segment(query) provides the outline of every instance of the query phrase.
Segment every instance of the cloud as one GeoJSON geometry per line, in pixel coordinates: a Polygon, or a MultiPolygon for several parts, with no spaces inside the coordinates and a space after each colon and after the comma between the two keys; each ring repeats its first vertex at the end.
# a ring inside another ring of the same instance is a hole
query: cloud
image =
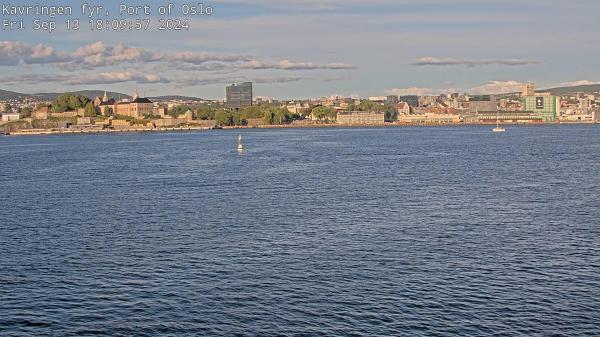
{"type": "Polygon", "coordinates": [[[408,95],[419,95],[417,96],[435,95],[440,93],[444,90],[438,89],[419,87],[410,87],[408,88],[397,88],[386,90],[385,93],[391,95],[401,95],[399,96],[408,95]]]}
{"type": "Polygon", "coordinates": [[[233,62],[248,61],[252,60],[252,57],[244,55],[221,55],[213,54],[202,52],[178,52],[173,55],[170,59],[174,61],[179,61],[192,64],[202,64],[208,62],[233,62]]]}
{"type": "Polygon", "coordinates": [[[489,81],[477,86],[471,88],[465,89],[446,87],[448,88],[433,88],[421,87],[399,88],[390,89],[385,91],[386,94],[395,95],[416,95],[423,96],[445,94],[460,92],[467,92],[470,94],[496,94],[516,92],[520,92],[524,83],[512,80],[504,81],[495,80],[493,81],[489,81]]]}
{"type": "Polygon", "coordinates": [[[44,44],[38,44],[32,47],[21,42],[9,41],[0,41],[0,66],[16,66],[22,64],[45,64],[63,62],[66,60],[64,55],[58,53],[51,47],[44,44]]]}
{"type": "Polygon", "coordinates": [[[48,83],[64,83],[72,85],[86,85],[109,84],[128,82],[134,82],[139,84],[170,83],[170,80],[167,79],[155,74],[140,74],[129,72],[100,72],[102,73],[86,74],[82,76],[74,77],[68,74],[56,75],[25,74],[6,77],[0,77],[0,83],[25,83],[29,84],[48,83]]]}
{"type": "Polygon", "coordinates": [[[353,79],[349,76],[338,76],[336,77],[327,77],[322,79],[322,81],[326,83],[340,81],[345,81],[353,79]]]}
{"type": "Polygon", "coordinates": [[[291,70],[315,70],[319,69],[340,70],[356,69],[356,66],[350,64],[342,63],[333,63],[322,65],[316,64],[309,62],[296,62],[285,59],[277,62],[262,61],[258,60],[252,60],[244,63],[240,65],[240,69],[268,69],[291,70]]]}
{"type": "Polygon", "coordinates": [[[66,78],[62,76],[51,75],[39,74],[20,74],[22,75],[17,75],[0,77],[0,83],[13,84],[32,84],[47,83],[61,81],[65,80],[66,78]]]}
{"type": "Polygon", "coordinates": [[[310,79],[310,78],[295,76],[288,77],[284,76],[256,77],[249,78],[242,76],[222,76],[200,77],[193,77],[187,76],[177,80],[176,84],[180,86],[200,86],[218,84],[225,84],[249,81],[256,83],[263,84],[284,83],[295,82],[310,79]]]}
{"type": "Polygon", "coordinates": [[[69,59],[64,62],[69,64],[69,66],[79,66],[85,68],[92,68],[116,65],[125,63],[144,62],[157,62],[165,59],[165,56],[158,52],[148,50],[141,48],[137,48],[129,47],[122,43],[119,43],[114,46],[108,46],[99,41],[83,46],[68,54],[69,59]]]}
{"type": "Polygon", "coordinates": [[[100,84],[109,84],[125,82],[133,82],[141,84],[160,83],[169,83],[170,81],[155,74],[139,74],[128,72],[103,72],[97,74],[74,78],[68,81],[68,83],[78,85],[85,84],[89,85],[100,84]]]}
{"type": "Polygon", "coordinates": [[[490,81],[478,86],[469,89],[468,92],[472,94],[498,94],[516,92],[520,92],[524,84],[524,83],[512,80],[506,81],[499,81],[490,81]]]}
{"type": "Polygon", "coordinates": [[[469,60],[461,59],[445,58],[427,57],[423,57],[418,59],[410,64],[416,66],[451,66],[464,65],[469,67],[497,65],[510,66],[541,64],[543,62],[535,60],[515,59],[502,59],[480,60],[469,60]]]}
{"type": "Polygon", "coordinates": [[[224,54],[184,51],[172,53],[166,52],[160,52],[143,48],[129,47],[122,43],[111,46],[99,41],[82,46],[71,52],[57,51],[51,46],[41,44],[31,47],[20,42],[6,41],[0,41],[0,66],[16,66],[20,64],[53,64],[63,70],[93,69],[123,65],[144,65],[150,63],[162,63],[166,69],[187,71],[244,70],[276,69],[281,70],[339,70],[356,69],[354,65],[339,62],[335,63],[321,64],[310,62],[297,62],[286,59],[278,60],[264,60],[246,55],[224,54]]]}

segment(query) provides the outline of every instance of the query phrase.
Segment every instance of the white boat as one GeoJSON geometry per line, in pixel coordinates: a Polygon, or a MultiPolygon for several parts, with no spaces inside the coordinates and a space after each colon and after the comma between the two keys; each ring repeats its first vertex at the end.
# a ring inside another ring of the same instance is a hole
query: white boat
{"type": "Polygon", "coordinates": [[[244,151],[244,147],[242,143],[242,137],[240,134],[238,137],[238,148],[237,146],[238,152],[242,152],[244,151]]]}
{"type": "Polygon", "coordinates": [[[499,116],[497,113],[497,124],[495,128],[494,127],[493,132],[497,133],[501,132],[505,132],[506,130],[505,128],[501,127],[500,128],[499,121],[499,116]]]}

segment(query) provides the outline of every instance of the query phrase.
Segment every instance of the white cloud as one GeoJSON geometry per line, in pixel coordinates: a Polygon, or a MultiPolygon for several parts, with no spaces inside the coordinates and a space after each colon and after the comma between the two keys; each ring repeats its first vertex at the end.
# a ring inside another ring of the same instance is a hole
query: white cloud
{"type": "Polygon", "coordinates": [[[134,82],[140,84],[163,83],[169,83],[171,82],[167,79],[155,74],[134,73],[125,71],[127,72],[106,72],[86,74],[81,76],[75,77],[66,74],[60,75],[25,74],[6,77],[0,77],[0,83],[25,83],[29,84],[46,83],[63,83],[73,85],[85,85],[106,84],[110,84],[128,82],[134,82]]]}
{"type": "Polygon", "coordinates": [[[296,62],[289,60],[285,59],[280,61],[274,62],[267,61],[253,60],[246,62],[240,65],[240,68],[245,69],[269,69],[292,70],[315,70],[320,69],[339,70],[356,69],[356,67],[350,64],[342,63],[333,63],[321,65],[309,62],[296,62]]]}
{"type": "Polygon", "coordinates": [[[543,62],[536,60],[514,59],[501,59],[479,60],[470,60],[462,59],[446,58],[424,57],[418,59],[410,64],[412,65],[419,66],[449,66],[464,65],[469,67],[499,65],[512,66],[540,64],[543,62]]]}
{"type": "Polygon", "coordinates": [[[417,95],[421,96],[432,95],[445,94],[457,92],[467,92],[470,94],[496,94],[516,92],[520,92],[524,83],[512,80],[506,81],[500,81],[496,80],[494,81],[490,81],[474,87],[466,89],[454,88],[446,87],[448,88],[433,88],[421,87],[399,88],[390,89],[385,91],[386,94],[397,95],[417,95]]]}
{"type": "Polygon", "coordinates": [[[295,82],[310,79],[305,77],[295,76],[280,76],[254,77],[250,78],[242,76],[235,76],[228,75],[224,76],[196,77],[187,76],[176,80],[176,84],[180,86],[200,86],[218,84],[224,84],[248,81],[251,81],[255,83],[266,84],[295,82]]]}
{"type": "Polygon", "coordinates": [[[142,84],[157,83],[169,83],[170,81],[155,74],[141,74],[129,72],[104,72],[96,74],[88,75],[82,77],[78,77],[68,80],[68,83],[77,85],[86,84],[90,85],[97,84],[108,84],[126,82],[133,82],[142,84]]]}
{"type": "Polygon", "coordinates": [[[467,91],[471,94],[498,94],[516,92],[520,92],[524,84],[524,83],[517,81],[512,80],[504,81],[499,81],[490,81],[481,85],[471,88],[467,91]]]}
{"type": "Polygon", "coordinates": [[[286,59],[278,60],[263,60],[246,55],[218,54],[185,51],[172,53],[160,52],[142,48],[129,47],[121,43],[111,46],[99,41],[81,47],[72,52],[57,52],[50,46],[39,44],[34,47],[30,47],[20,42],[4,41],[0,43],[0,66],[15,66],[22,63],[29,64],[54,64],[64,70],[91,69],[121,65],[142,65],[159,62],[165,65],[166,69],[190,71],[208,71],[229,69],[231,71],[242,69],[253,70],[267,69],[288,70],[339,70],[356,69],[354,65],[339,62],[337,63],[321,64],[310,62],[297,62],[286,59]]]}

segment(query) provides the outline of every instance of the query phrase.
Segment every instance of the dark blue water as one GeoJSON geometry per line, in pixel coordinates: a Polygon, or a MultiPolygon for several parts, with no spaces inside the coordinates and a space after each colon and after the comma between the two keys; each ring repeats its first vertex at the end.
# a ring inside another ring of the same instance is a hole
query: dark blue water
{"type": "Polygon", "coordinates": [[[488,127],[285,130],[242,131],[248,151],[241,156],[236,153],[237,132],[224,131],[73,136],[0,137],[0,336],[213,336],[252,335],[313,336],[600,336],[600,126],[566,126],[562,127],[511,127],[506,134],[493,134],[488,127]]]}

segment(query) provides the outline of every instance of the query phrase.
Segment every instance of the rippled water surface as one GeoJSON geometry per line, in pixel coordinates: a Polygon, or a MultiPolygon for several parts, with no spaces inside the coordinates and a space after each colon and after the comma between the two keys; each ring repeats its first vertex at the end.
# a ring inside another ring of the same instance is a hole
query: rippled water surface
{"type": "Polygon", "coordinates": [[[248,151],[241,156],[236,153],[237,131],[70,136],[0,137],[0,336],[229,336],[233,335],[340,336],[600,336],[600,126],[565,126],[561,127],[511,127],[506,134],[495,134],[487,127],[284,130],[242,131],[248,151]]]}

